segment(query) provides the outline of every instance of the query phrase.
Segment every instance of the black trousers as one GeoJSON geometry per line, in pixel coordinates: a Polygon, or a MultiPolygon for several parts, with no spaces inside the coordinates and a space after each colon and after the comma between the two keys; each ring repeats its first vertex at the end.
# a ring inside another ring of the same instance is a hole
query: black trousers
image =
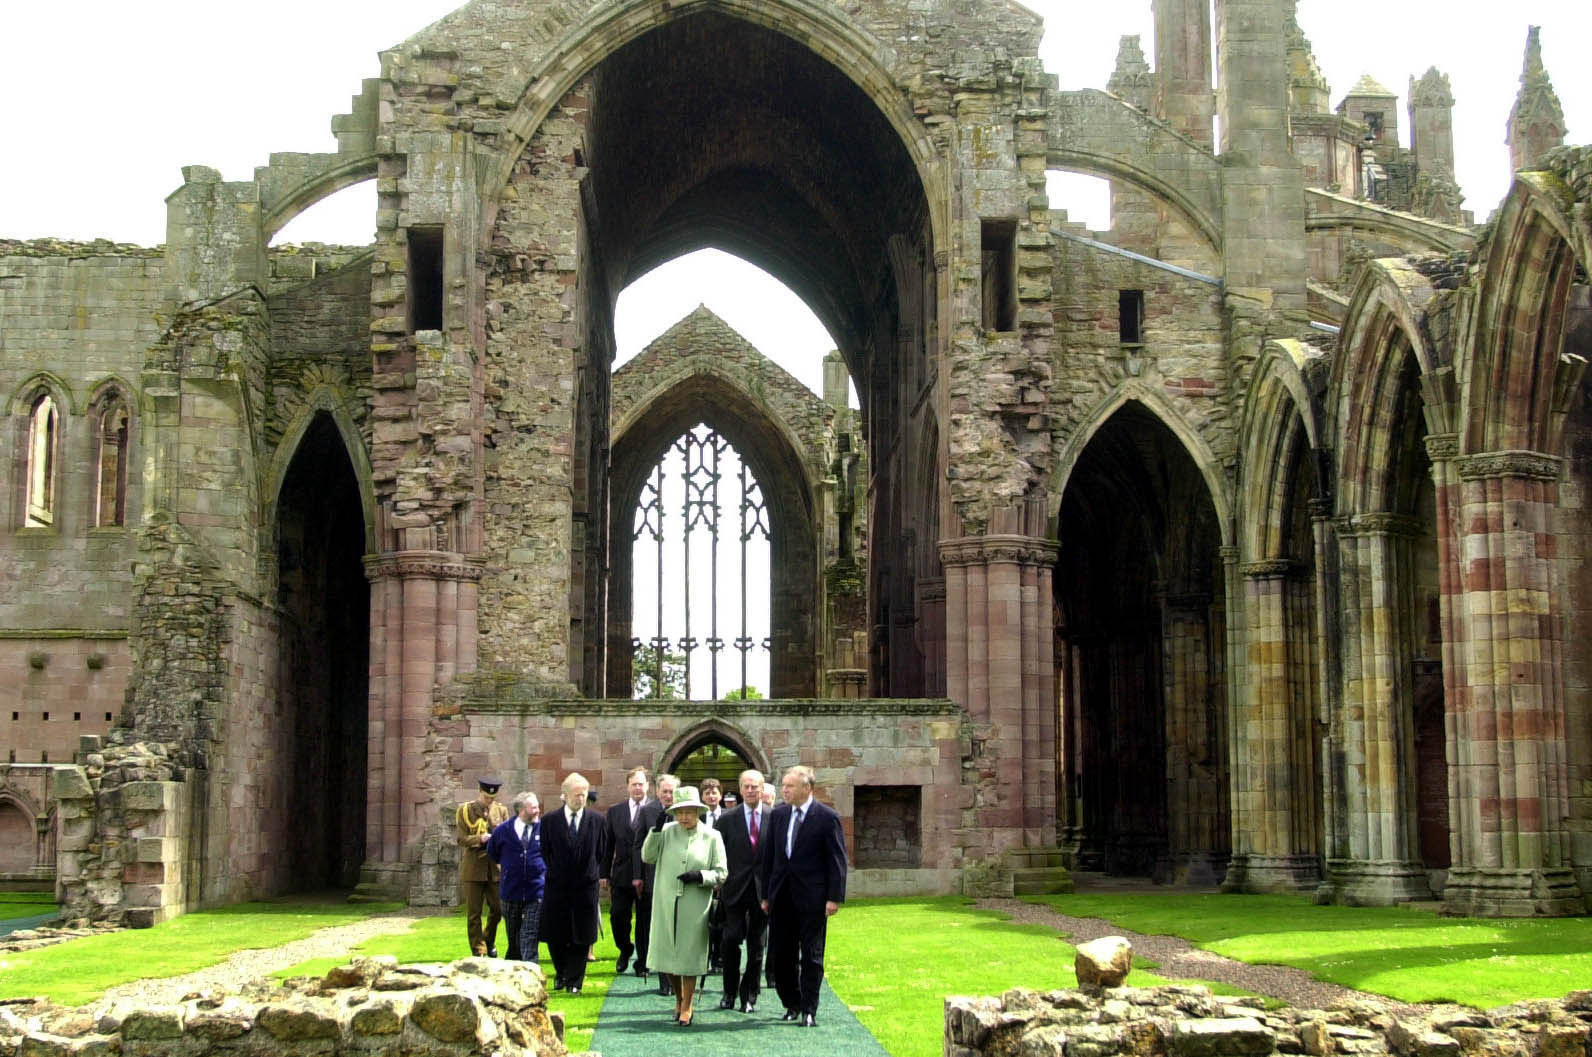
{"type": "Polygon", "coordinates": [[[757,900],[754,898],[735,907],[725,907],[721,953],[723,968],[723,994],[744,1002],[755,1000],[760,992],[763,971],[764,939],[767,917],[762,911],[757,900]],[[742,970],[741,948],[744,941],[746,952],[744,974],[742,970]]]}
{"type": "Polygon", "coordinates": [[[580,945],[548,940],[547,945],[555,972],[555,983],[566,989],[578,988],[583,986],[587,965],[588,945],[580,945]]]}
{"type": "MultiPolygon", "coordinates": [[[[639,893],[634,895],[635,902],[634,965],[636,972],[647,970],[647,959],[650,941],[650,930],[653,895],[651,887],[643,886],[639,893]]],[[[631,885],[631,891],[635,894],[635,889],[631,885]]]]}
{"type": "Polygon", "coordinates": [[[823,964],[828,918],[821,906],[816,912],[800,912],[790,898],[783,893],[771,907],[769,958],[774,967],[775,987],[784,1007],[804,1013],[816,1013],[823,975],[823,964]]]}
{"type": "Polygon", "coordinates": [[[643,904],[634,885],[630,882],[610,883],[610,905],[609,918],[610,930],[621,958],[627,959],[638,949],[641,953],[637,964],[643,963],[647,944],[646,932],[650,926],[650,902],[643,904]],[[636,927],[635,939],[631,939],[631,926],[633,913],[636,927]]]}
{"type": "Polygon", "coordinates": [[[507,941],[506,959],[533,962],[537,961],[538,936],[541,900],[522,902],[502,899],[503,919],[507,941]]]}

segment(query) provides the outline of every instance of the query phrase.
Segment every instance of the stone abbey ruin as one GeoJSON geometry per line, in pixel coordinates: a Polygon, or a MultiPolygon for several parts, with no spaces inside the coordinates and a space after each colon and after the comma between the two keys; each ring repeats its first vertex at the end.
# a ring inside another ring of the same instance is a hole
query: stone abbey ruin
{"type": "Polygon", "coordinates": [[[848,826],[856,892],[1021,891],[1048,865],[1360,903],[1440,900],[1449,911],[1499,915],[1584,914],[1592,891],[1592,379],[1592,149],[1573,148],[1532,32],[1509,136],[1514,184],[1483,227],[1462,207],[1454,178],[1449,81],[1433,68],[1402,99],[1365,78],[1335,108],[1289,0],[1154,0],[1154,55],[1127,37],[1106,88],[1062,92],[1036,59],[1041,20],[1011,0],[476,0],[382,55],[323,154],[274,154],[244,182],[193,165],[171,197],[163,247],[0,241],[0,393],[7,403],[0,511],[0,678],[10,710],[0,782],[0,873],[54,880],[68,916],[146,924],[199,905],[344,884],[425,904],[455,897],[446,812],[486,769],[549,797],[573,767],[614,798],[629,767],[668,768],[707,745],[769,772],[807,761],[848,826]],[[736,447],[760,485],[772,562],[767,701],[636,699],[632,524],[660,453],[699,424],[736,447]],[[811,394],[704,310],[615,372],[613,310],[619,290],[660,263],[710,245],[757,263],[806,300],[837,342],[822,395],[811,394]],[[287,221],[338,189],[375,180],[377,238],[367,247],[273,246],[287,221]],[[1046,200],[1048,170],[1090,173],[1112,182],[1113,229],[1089,232],[1046,200]]]}

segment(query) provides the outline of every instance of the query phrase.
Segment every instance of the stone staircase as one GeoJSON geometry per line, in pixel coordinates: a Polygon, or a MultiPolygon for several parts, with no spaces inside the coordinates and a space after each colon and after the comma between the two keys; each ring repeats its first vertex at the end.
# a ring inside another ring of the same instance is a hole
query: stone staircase
{"type": "Polygon", "coordinates": [[[1074,885],[1070,872],[1063,864],[1063,853],[1059,847],[1010,849],[1002,854],[1003,864],[1011,873],[1014,896],[1070,893],[1074,891],[1074,885]]]}

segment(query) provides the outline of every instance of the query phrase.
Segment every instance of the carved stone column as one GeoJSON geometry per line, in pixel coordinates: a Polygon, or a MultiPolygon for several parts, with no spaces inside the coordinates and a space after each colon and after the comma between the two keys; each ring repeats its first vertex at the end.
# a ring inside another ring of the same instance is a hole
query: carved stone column
{"type": "Polygon", "coordinates": [[[1456,598],[1451,610],[1461,663],[1447,681],[1452,865],[1443,894],[1447,907],[1458,913],[1496,915],[1555,915],[1584,913],[1581,894],[1570,865],[1569,800],[1560,600],[1557,583],[1554,520],[1562,462],[1556,457],[1523,450],[1461,456],[1455,460],[1460,490],[1456,598]]]}
{"type": "Polygon", "coordinates": [[[1308,728],[1312,716],[1296,714],[1308,705],[1312,695],[1296,683],[1301,667],[1294,653],[1305,646],[1296,634],[1299,616],[1291,611],[1301,594],[1293,588],[1298,569],[1291,559],[1269,559],[1241,565],[1247,622],[1245,672],[1233,734],[1235,757],[1232,764],[1234,860],[1224,886],[1227,890],[1252,892],[1310,890],[1320,881],[1320,861],[1313,848],[1301,845],[1300,837],[1308,830],[1300,818],[1320,808],[1304,799],[1298,776],[1313,774],[1312,746],[1299,728],[1308,728]]]}
{"type": "Polygon", "coordinates": [[[946,693],[969,711],[975,722],[988,725],[1001,762],[994,803],[979,809],[979,824],[991,829],[995,850],[1018,846],[1049,846],[1055,842],[1055,740],[1056,728],[1052,618],[1053,568],[1058,546],[1052,541],[1023,535],[989,535],[940,541],[940,556],[946,572],[945,640],[948,646],[946,693]]]}
{"type": "Polygon", "coordinates": [[[1226,868],[1226,820],[1222,811],[1225,740],[1221,712],[1226,704],[1218,700],[1218,674],[1212,670],[1218,645],[1212,639],[1212,598],[1207,591],[1166,595],[1162,600],[1162,678],[1165,707],[1167,801],[1167,868],[1171,883],[1209,885],[1220,881],[1226,868]]]}
{"type": "Polygon", "coordinates": [[[1416,852],[1415,833],[1411,672],[1407,662],[1408,614],[1401,596],[1399,555],[1420,528],[1412,519],[1388,513],[1367,513],[1339,519],[1335,528],[1339,546],[1341,632],[1338,636],[1340,699],[1333,712],[1334,800],[1343,817],[1335,823],[1323,889],[1333,900],[1351,904],[1393,904],[1432,898],[1427,873],[1416,852]]]}
{"type": "Polygon", "coordinates": [[[421,785],[421,767],[436,687],[475,669],[477,646],[477,597],[483,566],[458,554],[434,551],[399,551],[366,558],[366,572],[371,584],[366,863],[362,871],[362,890],[406,893],[410,850],[421,835],[433,797],[421,785]]]}

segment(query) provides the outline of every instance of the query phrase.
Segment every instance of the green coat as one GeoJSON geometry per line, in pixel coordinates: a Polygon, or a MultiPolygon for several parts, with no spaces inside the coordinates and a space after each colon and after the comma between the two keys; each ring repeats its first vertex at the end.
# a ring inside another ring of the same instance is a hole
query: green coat
{"type": "Polygon", "coordinates": [[[702,976],[709,970],[708,914],[713,888],[725,881],[728,871],[722,837],[709,826],[701,823],[689,834],[676,822],[669,822],[662,831],[649,831],[642,845],[642,861],[655,865],[650,941],[647,956],[649,970],[685,976],[702,976]],[[677,875],[694,870],[702,871],[703,884],[682,884],[677,875]]]}

